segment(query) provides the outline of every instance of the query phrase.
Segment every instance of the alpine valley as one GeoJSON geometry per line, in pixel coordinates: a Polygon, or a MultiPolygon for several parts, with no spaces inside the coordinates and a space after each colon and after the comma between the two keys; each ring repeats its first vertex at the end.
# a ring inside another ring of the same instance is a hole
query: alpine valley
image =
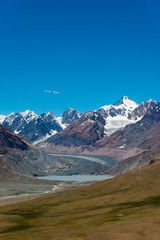
{"type": "MultiPolygon", "coordinates": [[[[159,155],[160,131],[160,103],[152,100],[145,101],[139,105],[133,101],[128,97],[124,96],[120,100],[113,104],[103,106],[96,110],[87,112],[83,114],[74,109],[69,108],[59,117],[56,118],[52,112],[44,113],[40,115],[28,110],[24,112],[16,113],[12,113],[7,116],[1,115],[0,120],[3,125],[32,144],[37,146],[47,153],[66,154],[73,154],[69,158],[67,155],[51,157],[55,160],[53,165],[58,167],[52,167],[52,163],[48,168],[47,174],[51,173],[60,174],[79,174],[83,173],[102,174],[106,173],[116,175],[147,165],[159,155]],[[82,164],[81,156],[78,158],[73,155],[84,156],[82,164]],[[106,162],[102,164],[104,157],[106,162]],[[99,157],[98,161],[95,156],[99,157]],[[91,157],[86,157],[86,155],[91,157]]],[[[39,175],[39,172],[33,173],[39,175]]]]}
{"type": "Polygon", "coordinates": [[[111,157],[118,163],[109,170],[107,170],[107,173],[115,175],[123,173],[149,164],[159,153],[160,131],[160,103],[152,100],[145,101],[139,105],[126,96],[124,96],[116,103],[112,105],[104,106],[97,110],[88,112],[84,114],[77,120],[72,123],[63,130],[37,145],[48,152],[73,154],[92,155],[111,157]]]}
{"type": "Polygon", "coordinates": [[[83,239],[97,240],[101,239],[112,240],[130,240],[135,239],[140,240],[159,239],[160,190],[159,186],[160,176],[160,102],[148,100],[139,105],[127,97],[122,97],[117,103],[99,108],[100,109],[81,114],[77,110],[69,109],[57,118],[51,112],[38,115],[31,111],[12,113],[8,116],[1,115],[0,134],[0,206],[0,232],[1,240],[16,239],[24,239],[28,240],[35,239],[74,239],[78,240],[83,239]],[[91,182],[82,183],[47,180],[37,178],[38,175],[47,179],[48,175],[77,175],[101,175],[111,175],[111,179],[95,183],[91,182]]]}

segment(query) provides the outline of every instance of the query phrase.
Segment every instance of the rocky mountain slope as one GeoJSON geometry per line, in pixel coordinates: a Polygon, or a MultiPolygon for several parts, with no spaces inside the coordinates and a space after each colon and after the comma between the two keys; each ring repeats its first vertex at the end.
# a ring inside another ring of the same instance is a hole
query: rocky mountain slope
{"type": "MultiPolygon", "coordinates": [[[[117,175],[136,169],[147,165],[150,163],[154,162],[156,159],[160,154],[160,103],[158,103],[156,107],[149,112],[148,114],[143,117],[141,121],[133,125],[129,126],[126,127],[119,138],[117,137],[113,143],[111,139],[110,138],[110,143],[108,140],[108,144],[113,144],[112,147],[114,146],[115,147],[119,145],[124,144],[123,147],[127,149],[128,148],[136,147],[143,150],[143,152],[139,154],[129,158],[127,158],[116,165],[111,169],[108,171],[112,174],[117,175]]],[[[106,145],[106,142],[102,144],[106,145]]]]}
{"type": "Polygon", "coordinates": [[[12,181],[17,182],[31,181],[35,183],[36,179],[31,179],[32,176],[36,176],[58,174],[64,175],[79,174],[104,174],[109,168],[115,164],[115,161],[109,158],[103,160],[95,158],[89,159],[91,158],[86,159],[73,157],[57,156],[48,155],[40,149],[32,145],[28,142],[14,133],[6,127],[0,124],[0,160],[1,164],[0,173],[0,182],[12,181]]]}
{"type": "Polygon", "coordinates": [[[63,143],[64,146],[74,146],[89,145],[95,142],[100,139],[104,136],[104,126],[105,122],[102,116],[93,112],[89,112],[89,113],[84,114],[80,119],[74,122],[65,129],[58,134],[48,139],[47,143],[52,143],[53,141],[55,145],[59,145],[63,143]]]}
{"type": "MultiPolygon", "coordinates": [[[[127,172],[129,172],[148,165],[152,164],[158,160],[160,160],[160,144],[159,146],[152,150],[145,151],[139,154],[129,158],[127,158],[121,161],[117,164],[108,170],[107,169],[107,173],[114,176],[123,174],[127,172]]],[[[160,138],[159,139],[160,141],[160,138]]]]}
{"type": "Polygon", "coordinates": [[[48,170],[48,166],[49,167],[51,163],[51,159],[40,149],[31,145],[31,144],[22,138],[18,136],[6,127],[2,125],[0,125],[0,160],[1,164],[0,173],[0,180],[3,181],[9,179],[13,179],[26,177],[26,175],[32,176],[35,175],[43,175],[47,174],[48,170]]]}

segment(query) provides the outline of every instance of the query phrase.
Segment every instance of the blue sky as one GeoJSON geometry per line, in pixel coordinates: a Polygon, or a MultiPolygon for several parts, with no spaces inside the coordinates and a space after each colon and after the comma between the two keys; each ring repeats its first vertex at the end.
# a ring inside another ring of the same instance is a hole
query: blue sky
{"type": "Polygon", "coordinates": [[[138,103],[151,98],[158,101],[160,100],[160,24],[160,4],[159,0],[136,0],[132,1],[124,0],[94,0],[90,1],[86,0],[57,0],[28,0],[24,1],[20,0],[0,0],[0,95],[0,114],[23,111],[27,109],[33,110],[37,113],[52,111],[57,116],[67,109],[68,107],[75,108],[82,112],[99,108],[104,105],[116,102],[121,96],[126,95],[138,103]]]}

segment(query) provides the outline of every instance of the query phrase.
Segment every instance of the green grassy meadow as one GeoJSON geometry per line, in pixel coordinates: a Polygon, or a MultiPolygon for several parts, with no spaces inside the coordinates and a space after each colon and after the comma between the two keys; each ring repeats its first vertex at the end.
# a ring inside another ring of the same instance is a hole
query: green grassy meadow
{"type": "Polygon", "coordinates": [[[129,173],[85,187],[62,193],[52,194],[28,201],[12,205],[4,206],[0,208],[0,240],[9,240],[13,239],[20,240],[24,239],[29,240],[33,239],[36,240],[49,239],[58,240],[65,239],[70,240],[74,239],[78,240],[82,239],[91,240],[136,240],[160,240],[160,161],[156,163],[129,173]]]}

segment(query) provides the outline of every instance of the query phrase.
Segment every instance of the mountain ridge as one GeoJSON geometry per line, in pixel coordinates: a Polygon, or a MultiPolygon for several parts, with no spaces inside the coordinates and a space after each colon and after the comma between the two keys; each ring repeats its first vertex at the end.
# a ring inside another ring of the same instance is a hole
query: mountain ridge
{"type": "MultiPolygon", "coordinates": [[[[143,117],[150,111],[158,105],[155,101],[151,100],[146,101],[139,105],[134,102],[127,97],[123,97],[115,105],[109,105],[101,107],[97,110],[88,112],[84,114],[76,121],[71,124],[65,129],[59,133],[49,138],[38,146],[42,146],[45,149],[54,149],[58,148],[55,146],[65,147],[71,148],[73,150],[78,147],[85,149],[94,145],[96,147],[102,147],[103,140],[107,139],[114,138],[114,133],[117,139],[117,134],[121,134],[121,129],[125,129],[126,126],[131,126],[136,123],[140,122],[143,117]],[[134,117],[136,113],[138,117],[134,117]],[[53,143],[53,148],[51,147],[53,143]],[[51,146],[48,148],[49,144],[51,146]]],[[[122,147],[125,144],[122,144],[116,147],[122,147]]]]}
{"type": "Polygon", "coordinates": [[[67,109],[61,116],[60,118],[56,118],[53,114],[52,112],[44,113],[43,113],[39,115],[35,114],[35,112],[28,110],[24,112],[16,113],[12,113],[7,116],[4,119],[4,115],[1,119],[1,123],[5,126],[9,128],[14,132],[20,136],[26,139],[30,142],[35,144],[50,137],[58,132],[62,131],[63,129],[69,125],[68,121],[69,122],[71,123],[80,117],[81,115],[77,110],[71,109],[67,109]]]}

